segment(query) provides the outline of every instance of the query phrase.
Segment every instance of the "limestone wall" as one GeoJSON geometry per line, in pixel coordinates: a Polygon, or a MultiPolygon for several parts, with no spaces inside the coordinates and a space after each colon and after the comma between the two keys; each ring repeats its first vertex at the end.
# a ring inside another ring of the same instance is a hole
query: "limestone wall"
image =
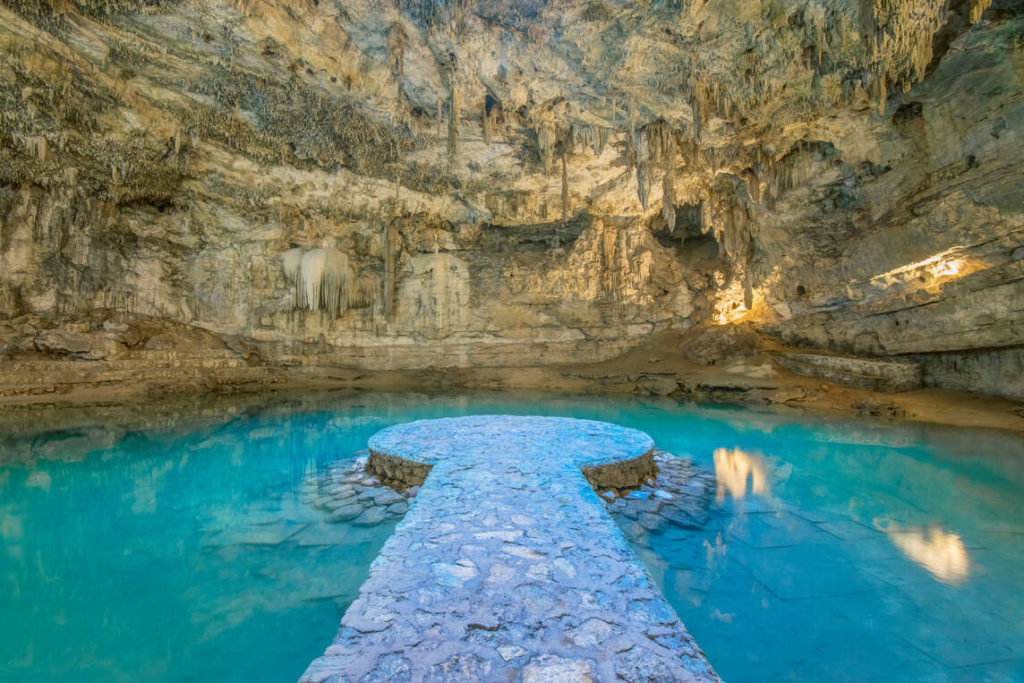
{"type": "Polygon", "coordinates": [[[1024,343],[1024,86],[1023,17],[1013,1],[885,4],[835,0],[658,4],[641,7],[599,0],[539,5],[526,13],[514,3],[287,3],[276,0],[61,5],[4,0],[0,2],[0,311],[8,354],[51,353],[34,341],[43,328],[73,326],[84,314],[151,316],[245,342],[272,362],[303,363],[313,357],[370,368],[561,362],[610,358],[662,329],[747,321],[791,345],[866,356],[915,356],[934,385],[1020,396],[999,373],[1024,343]],[[340,314],[299,307],[281,255],[324,248],[344,253],[352,270],[340,314]]]}

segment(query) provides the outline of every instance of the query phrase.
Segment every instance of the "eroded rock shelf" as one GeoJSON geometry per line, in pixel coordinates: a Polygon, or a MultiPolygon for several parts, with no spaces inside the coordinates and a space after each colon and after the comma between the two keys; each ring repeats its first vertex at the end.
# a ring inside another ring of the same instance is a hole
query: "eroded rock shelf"
{"type": "Polygon", "coordinates": [[[608,479],[643,475],[638,462],[650,462],[655,444],[646,434],[606,423],[562,418],[479,416],[413,422],[386,429],[370,439],[371,461],[382,456],[432,466],[413,504],[373,565],[356,601],[348,609],[332,645],[304,672],[303,683],[332,681],[511,680],[538,681],[563,680],[719,680],[703,655],[627,543],[582,471],[600,471],[608,479]]]}

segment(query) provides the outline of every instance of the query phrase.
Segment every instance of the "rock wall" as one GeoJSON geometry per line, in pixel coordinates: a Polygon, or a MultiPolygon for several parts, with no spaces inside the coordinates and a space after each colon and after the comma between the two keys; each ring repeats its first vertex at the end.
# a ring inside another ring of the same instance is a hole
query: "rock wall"
{"type": "Polygon", "coordinates": [[[1001,371],[1024,363],[1024,173],[1024,107],[1019,16],[966,35],[929,76],[855,139],[845,132],[811,152],[805,152],[806,175],[829,181],[829,185],[794,189],[784,205],[789,210],[756,222],[767,244],[776,243],[777,257],[768,252],[762,259],[763,295],[779,317],[771,327],[790,343],[873,356],[910,356],[924,364],[928,384],[1024,398],[1024,383],[1018,373],[1001,371]],[[807,227],[796,232],[781,218],[801,215],[807,227]],[[837,227],[823,235],[819,226],[831,222],[837,227]]]}
{"type": "Polygon", "coordinates": [[[920,362],[930,384],[1024,398],[1024,385],[1001,370],[1024,363],[1024,86],[1024,18],[1013,0],[832,0],[639,3],[605,0],[548,3],[385,0],[327,3],[268,0],[121,2],[0,0],[0,308],[7,354],[60,353],[40,332],[73,325],[83,315],[152,317],[199,328],[275,363],[332,362],[371,368],[528,364],[611,358],[663,329],[745,321],[793,346],[920,362]],[[281,260],[287,251],[339,249],[351,267],[338,315],[301,306],[281,260]]]}

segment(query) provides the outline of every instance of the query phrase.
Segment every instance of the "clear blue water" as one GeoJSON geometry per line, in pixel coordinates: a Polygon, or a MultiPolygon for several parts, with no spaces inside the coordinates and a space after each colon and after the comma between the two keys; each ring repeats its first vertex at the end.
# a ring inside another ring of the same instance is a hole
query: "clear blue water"
{"type": "Polygon", "coordinates": [[[1024,680],[1024,446],[1019,438],[998,433],[864,422],[799,421],[741,410],[712,410],[633,400],[361,395],[294,410],[278,407],[213,424],[185,424],[156,431],[131,431],[99,425],[26,438],[0,438],[0,681],[289,681],[323,650],[392,526],[327,525],[324,515],[308,503],[328,463],[352,457],[375,431],[387,425],[425,417],[486,413],[547,414],[605,419],[648,431],[661,447],[719,473],[705,526],[634,537],[634,545],[716,668],[728,680],[1024,680]],[[325,533],[338,539],[334,546],[303,543],[325,533]]]}

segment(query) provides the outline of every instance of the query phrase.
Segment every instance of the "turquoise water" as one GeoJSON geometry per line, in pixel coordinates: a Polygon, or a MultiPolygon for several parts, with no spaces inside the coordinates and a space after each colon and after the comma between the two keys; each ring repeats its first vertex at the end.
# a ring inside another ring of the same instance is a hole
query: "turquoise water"
{"type": "Polygon", "coordinates": [[[646,430],[661,447],[718,472],[718,489],[699,528],[667,527],[665,532],[630,538],[687,626],[726,680],[1024,680],[1024,446],[1018,438],[997,433],[863,422],[796,421],[740,410],[711,410],[629,400],[361,395],[294,409],[280,406],[210,424],[186,423],[156,431],[137,431],[99,424],[25,438],[0,438],[0,680],[35,681],[292,681],[325,646],[393,525],[330,524],[309,502],[328,463],[352,457],[377,429],[410,419],[478,413],[548,414],[603,419],[646,430]]]}

